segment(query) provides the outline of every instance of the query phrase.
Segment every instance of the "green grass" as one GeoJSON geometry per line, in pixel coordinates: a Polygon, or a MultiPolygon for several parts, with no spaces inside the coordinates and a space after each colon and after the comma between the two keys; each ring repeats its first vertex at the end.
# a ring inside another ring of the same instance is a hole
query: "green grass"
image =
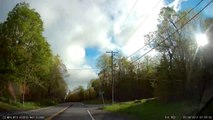
{"type": "Polygon", "coordinates": [[[19,109],[24,110],[36,109],[42,107],[42,105],[41,107],[39,103],[31,102],[25,102],[24,104],[20,103],[15,103],[14,105],[18,107],[19,109]]]}
{"type": "Polygon", "coordinates": [[[24,106],[22,103],[18,102],[9,104],[9,103],[4,102],[0,102],[0,111],[16,111],[27,110],[36,109],[47,106],[48,105],[39,104],[41,103],[29,102],[25,102],[24,106]]]}
{"type": "Polygon", "coordinates": [[[19,110],[19,108],[18,107],[7,103],[1,102],[0,103],[0,111],[8,111],[15,110],[19,110]]]}
{"type": "Polygon", "coordinates": [[[59,104],[59,102],[47,99],[43,99],[39,101],[35,102],[26,101],[23,105],[20,101],[14,102],[12,101],[8,98],[0,96],[0,111],[22,111],[36,109],[44,107],[51,106],[59,104]]]}
{"type": "Polygon", "coordinates": [[[156,100],[148,100],[144,99],[140,101],[142,102],[136,102],[132,101],[128,102],[114,104],[110,106],[107,106],[103,109],[105,110],[113,112],[123,113],[133,115],[141,119],[148,120],[164,120],[165,118],[165,116],[176,116],[176,119],[181,119],[183,115],[186,115],[190,113],[196,107],[188,106],[189,105],[185,102],[173,102],[169,103],[161,102],[155,99],[156,100]]]}

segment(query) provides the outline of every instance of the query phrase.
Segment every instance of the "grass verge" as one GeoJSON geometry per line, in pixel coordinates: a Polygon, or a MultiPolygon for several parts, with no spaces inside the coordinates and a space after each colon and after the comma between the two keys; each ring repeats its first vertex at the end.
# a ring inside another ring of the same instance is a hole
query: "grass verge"
{"type": "Polygon", "coordinates": [[[182,119],[183,115],[187,115],[196,108],[194,107],[196,106],[190,106],[185,102],[171,102],[169,103],[161,102],[156,99],[150,100],[145,99],[138,101],[134,101],[119,103],[104,107],[103,109],[107,111],[114,112],[129,114],[138,117],[139,119],[150,120],[164,120],[167,118],[171,119],[171,117],[174,117],[179,120],[180,119],[182,119]]]}
{"type": "Polygon", "coordinates": [[[0,111],[16,111],[27,110],[36,109],[41,107],[43,107],[38,104],[33,102],[26,102],[24,105],[18,102],[16,103],[9,104],[4,102],[0,102],[0,111]]]}
{"type": "Polygon", "coordinates": [[[12,111],[10,110],[16,111],[20,109],[18,107],[7,103],[1,102],[0,103],[0,111],[12,111]]]}
{"type": "Polygon", "coordinates": [[[0,100],[0,111],[22,111],[36,109],[43,107],[44,107],[57,104],[58,103],[53,104],[55,103],[45,102],[38,103],[34,102],[26,102],[23,104],[19,102],[8,104],[10,103],[2,102],[0,100]]]}

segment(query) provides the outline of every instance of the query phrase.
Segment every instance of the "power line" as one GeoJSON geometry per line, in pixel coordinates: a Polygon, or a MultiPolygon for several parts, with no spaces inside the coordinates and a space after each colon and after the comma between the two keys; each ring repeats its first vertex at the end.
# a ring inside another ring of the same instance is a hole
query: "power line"
{"type": "Polygon", "coordinates": [[[135,32],[133,32],[133,33],[130,37],[130,39],[141,26],[149,17],[150,15],[159,4],[161,0],[159,0],[156,5],[152,8],[151,12],[147,14],[137,27],[135,30],[135,32]]]}
{"type": "Polygon", "coordinates": [[[138,0],[135,0],[135,1],[129,12],[123,22],[120,26],[120,29],[126,21],[133,10],[136,5],[136,4],[138,0]]]}
{"type": "MultiPolygon", "coordinates": [[[[159,4],[161,0],[159,0],[156,5],[152,8],[151,12],[145,16],[143,20],[143,21],[142,20],[138,26],[137,26],[135,30],[131,35],[129,38],[130,39],[136,32],[141,26],[142,25],[144,21],[146,21],[150,15],[150,13],[152,13],[154,10],[159,4]]],[[[131,57],[131,56],[139,51],[145,47],[146,46],[143,47],[139,49],[135,52],[127,57],[127,58],[131,57]]]]}
{"type": "Polygon", "coordinates": [[[146,47],[147,46],[149,45],[147,44],[144,45],[144,46],[140,48],[136,51],[130,55],[126,57],[128,58],[135,54],[146,47]]]}
{"type": "MultiPolygon", "coordinates": [[[[192,8],[186,13],[177,20],[174,24],[178,23],[180,20],[181,20],[187,15],[191,12],[193,11],[191,10],[193,10],[203,2],[205,0],[200,0],[200,2],[199,2],[192,8]]],[[[148,44],[154,41],[154,38],[153,40],[146,44],[142,47],[140,48],[136,51],[127,57],[128,58],[135,54],[146,47],[146,46],[150,45],[148,44]]],[[[168,30],[167,28],[165,31],[168,30]]],[[[178,32],[178,31],[177,30],[177,32],[178,32]]]]}
{"type": "MultiPolygon", "coordinates": [[[[185,23],[179,28],[174,32],[168,36],[166,37],[168,38],[166,38],[159,43],[162,43],[163,42],[171,36],[173,35],[181,29],[187,24],[191,21],[198,15],[207,7],[213,2],[213,0],[212,0],[206,5],[197,13],[185,23]]],[[[144,56],[146,55],[154,49],[158,47],[159,46],[156,46],[154,47],[144,54],[137,59],[132,62],[134,62],[140,59],[144,56]]]]}
{"type": "Polygon", "coordinates": [[[174,23],[177,23],[187,15],[191,12],[193,11],[191,10],[193,10],[201,4],[204,0],[200,0],[200,2],[199,2],[192,8],[181,17],[180,16],[179,20],[178,20],[174,23]]]}
{"type": "Polygon", "coordinates": [[[130,55],[126,57],[128,58],[132,56],[138,52],[146,47],[152,42],[154,41],[154,39],[152,40],[148,43],[144,45],[144,46],[140,48],[136,51],[130,55]]]}
{"type": "MultiPolygon", "coordinates": [[[[134,30],[133,34],[130,34],[132,35],[128,38],[130,39],[140,27],[143,23],[145,20],[146,22],[146,20],[150,15],[150,13],[152,13],[157,6],[159,5],[160,1],[161,1],[163,0],[159,0],[156,5],[152,8],[151,12],[148,14],[143,18],[146,18],[142,21],[140,23],[137,27],[135,31],[134,30]]],[[[135,6],[137,2],[137,0],[136,0],[129,13],[124,21],[121,25],[122,26],[125,22],[129,16],[135,6]]],[[[143,49],[143,47],[141,48],[132,54],[127,57],[128,58],[132,56],[132,55],[136,53],[142,49],[143,49]]],[[[144,47],[145,47],[145,46],[144,45],[144,47]]]]}
{"type": "MultiPolygon", "coordinates": [[[[161,43],[165,41],[167,39],[173,35],[181,29],[190,22],[196,17],[205,9],[213,2],[213,0],[212,0],[207,4],[197,13],[185,23],[179,28],[174,32],[168,36],[163,40],[159,43],[161,43]]],[[[137,59],[132,62],[135,62],[140,59],[144,56],[146,55],[154,49],[158,47],[159,46],[156,46],[154,47],[144,54],[137,59]]]]}

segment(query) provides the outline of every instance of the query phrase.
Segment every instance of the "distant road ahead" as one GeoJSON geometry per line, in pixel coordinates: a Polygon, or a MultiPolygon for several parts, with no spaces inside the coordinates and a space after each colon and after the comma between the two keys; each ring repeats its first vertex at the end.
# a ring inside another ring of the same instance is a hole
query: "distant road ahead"
{"type": "Polygon", "coordinates": [[[130,116],[116,114],[107,112],[99,109],[103,105],[86,105],[82,103],[65,103],[58,105],[40,109],[23,112],[16,113],[5,115],[2,116],[0,112],[1,118],[1,119],[10,120],[16,120],[17,118],[29,120],[31,119],[34,120],[133,120],[133,118],[128,117],[130,116]]]}

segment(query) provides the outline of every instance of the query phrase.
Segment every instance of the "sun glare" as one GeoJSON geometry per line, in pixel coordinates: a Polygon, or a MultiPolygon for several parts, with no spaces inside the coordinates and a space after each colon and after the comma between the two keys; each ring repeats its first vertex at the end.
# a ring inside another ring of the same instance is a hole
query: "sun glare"
{"type": "Polygon", "coordinates": [[[198,46],[203,46],[207,44],[208,44],[208,42],[207,38],[205,34],[197,34],[196,37],[196,39],[198,46]]]}

